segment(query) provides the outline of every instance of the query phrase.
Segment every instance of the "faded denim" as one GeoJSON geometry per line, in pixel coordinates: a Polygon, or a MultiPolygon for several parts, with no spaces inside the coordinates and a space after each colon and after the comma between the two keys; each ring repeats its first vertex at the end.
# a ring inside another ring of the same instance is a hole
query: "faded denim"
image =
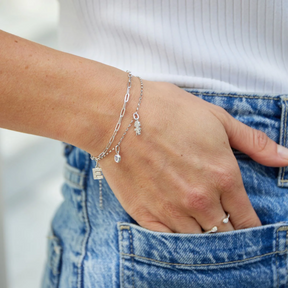
{"type": "MultiPolygon", "coordinates": [[[[288,208],[288,168],[271,168],[258,164],[245,155],[234,151],[240,167],[245,187],[252,204],[262,223],[261,227],[214,234],[175,234],[152,232],[142,228],[125,212],[104,179],[103,184],[103,201],[104,209],[100,209],[98,183],[92,177],[93,162],[87,153],[75,147],[66,144],[65,152],[67,159],[65,170],[65,183],[62,191],[65,199],[54,218],[49,239],[47,264],[43,281],[43,288],[84,288],[101,287],[105,288],[160,287],[206,287],[262,287],[288,287],[287,274],[288,263],[287,254],[288,208]]],[[[288,147],[287,132],[288,95],[259,95],[239,93],[225,93],[196,90],[188,91],[205,100],[220,106],[227,110],[231,115],[247,125],[263,131],[276,142],[288,147]]]]}

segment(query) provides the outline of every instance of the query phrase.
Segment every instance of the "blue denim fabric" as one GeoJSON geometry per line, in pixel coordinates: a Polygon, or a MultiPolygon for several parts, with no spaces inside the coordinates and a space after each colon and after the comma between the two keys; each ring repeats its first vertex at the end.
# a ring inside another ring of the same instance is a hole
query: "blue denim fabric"
{"type": "MultiPolygon", "coordinates": [[[[57,212],[53,221],[48,248],[48,258],[42,288],[65,288],[120,287],[124,288],[141,287],[182,287],[287,287],[288,283],[287,275],[288,261],[287,257],[288,205],[288,168],[271,168],[258,164],[245,155],[234,151],[240,167],[245,187],[252,204],[262,223],[261,227],[214,234],[175,234],[152,232],[140,227],[124,210],[109,187],[105,179],[103,181],[103,210],[99,206],[99,183],[93,180],[91,170],[95,164],[87,153],[75,147],[66,147],[67,163],[65,169],[65,183],[62,190],[65,200],[57,212]]],[[[270,138],[287,147],[288,95],[259,95],[235,93],[220,93],[196,90],[188,90],[195,95],[224,108],[234,117],[251,127],[264,131],[270,138]]]]}

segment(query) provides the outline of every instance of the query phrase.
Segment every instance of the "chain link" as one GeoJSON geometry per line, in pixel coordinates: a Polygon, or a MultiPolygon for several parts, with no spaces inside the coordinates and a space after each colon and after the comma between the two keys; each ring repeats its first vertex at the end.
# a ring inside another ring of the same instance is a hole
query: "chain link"
{"type": "Polygon", "coordinates": [[[126,110],[126,106],[129,100],[130,96],[130,92],[131,84],[132,74],[130,71],[126,71],[128,74],[128,78],[127,91],[124,98],[124,103],[120,113],[120,116],[116,125],[113,133],[108,143],[103,151],[97,157],[91,155],[91,159],[96,161],[97,162],[105,157],[104,155],[105,155],[111,146],[121,126],[122,120],[125,114],[126,110]]]}
{"type": "MultiPolygon", "coordinates": [[[[103,176],[101,167],[99,165],[99,161],[109,155],[114,149],[116,153],[115,157],[118,157],[118,159],[113,158],[118,164],[122,157],[119,155],[120,151],[120,145],[128,131],[134,121],[139,123],[139,116],[138,112],[141,102],[143,95],[143,83],[142,78],[138,77],[140,81],[141,86],[140,95],[138,103],[136,110],[133,114],[133,118],[130,122],[128,126],[122,135],[116,146],[109,150],[114,140],[116,135],[120,128],[122,119],[124,116],[126,109],[126,104],[129,100],[130,95],[131,81],[132,75],[130,71],[128,75],[129,79],[127,88],[127,92],[124,99],[124,104],[122,109],[120,113],[120,117],[116,125],[115,129],[111,138],[109,142],[103,152],[98,155],[98,158],[91,155],[91,159],[96,161],[96,165],[93,171],[93,177],[99,181],[99,205],[100,209],[103,209],[103,195],[102,182],[103,176]]],[[[137,130],[136,135],[141,135],[139,134],[137,130]]]]}
{"type": "Polygon", "coordinates": [[[116,150],[116,147],[119,147],[120,149],[120,145],[128,131],[134,121],[139,119],[139,116],[137,112],[138,111],[142,100],[143,94],[143,82],[141,78],[139,77],[137,77],[140,81],[141,88],[140,93],[140,95],[138,103],[136,110],[137,111],[133,114],[133,118],[130,122],[128,126],[124,132],[118,143],[117,143],[115,147],[114,147],[109,151],[104,154],[102,158],[101,157],[98,161],[104,158],[109,155],[112,151],[116,150]],[[136,120],[134,116],[136,112],[138,116],[136,120]]]}

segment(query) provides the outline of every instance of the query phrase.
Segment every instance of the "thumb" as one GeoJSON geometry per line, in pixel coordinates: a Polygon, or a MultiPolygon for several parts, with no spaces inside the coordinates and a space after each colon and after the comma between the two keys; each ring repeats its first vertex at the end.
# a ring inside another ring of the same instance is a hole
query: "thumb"
{"type": "Polygon", "coordinates": [[[230,142],[230,146],[248,155],[254,160],[259,163],[267,166],[276,167],[288,166],[288,149],[278,144],[272,140],[263,132],[259,130],[253,129],[237,120],[228,114],[230,119],[226,119],[223,123],[230,142]]]}

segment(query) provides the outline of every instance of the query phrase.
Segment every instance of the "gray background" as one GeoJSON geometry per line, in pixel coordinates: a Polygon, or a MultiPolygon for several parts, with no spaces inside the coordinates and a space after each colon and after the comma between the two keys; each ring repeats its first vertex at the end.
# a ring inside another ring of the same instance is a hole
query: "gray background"
{"type": "MultiPolygon", "coordinates": [[[[62,197],[60,192],[62,180],[62,169],[64,161],[62,154],[62,146],[60,142],[40,137],[0,129],[0,288],[39,288],[46,256],[46,239],[50,223],[56,208],[61,203],[62,197]]],[[[58,2],[54,0],[0,0],[0,29],[57,49],[57,32],[58,2]]]]}

